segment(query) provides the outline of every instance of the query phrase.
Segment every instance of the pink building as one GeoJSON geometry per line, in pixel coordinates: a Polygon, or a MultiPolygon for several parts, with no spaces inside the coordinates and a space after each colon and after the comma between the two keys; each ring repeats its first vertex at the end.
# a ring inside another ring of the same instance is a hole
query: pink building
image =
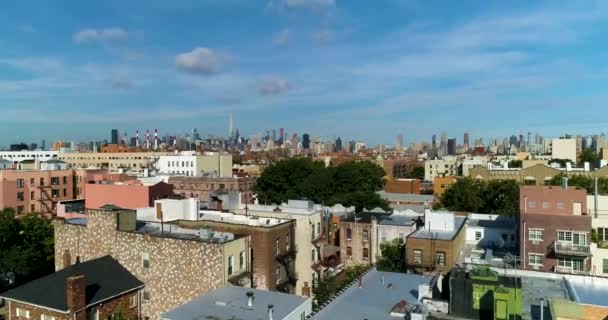
{"type": "Polygon", "coordinates": [[[145,185],[136,180],[121,182],[104,182],[100,184],[86,184],[86,200],[85,202],[86,208],[97,209],[105,205],[110,204],[126,209],[134,209],[154,206],[154,201],[160,199],[168,198],[173,195],[173,186],[164,182],[160,182],[154,185],[145,185]]]}

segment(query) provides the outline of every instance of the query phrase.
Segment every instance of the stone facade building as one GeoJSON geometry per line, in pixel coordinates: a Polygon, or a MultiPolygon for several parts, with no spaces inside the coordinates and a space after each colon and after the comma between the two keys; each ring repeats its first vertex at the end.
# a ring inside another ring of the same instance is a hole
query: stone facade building
{"type": "Polygon", "coordinates": [[[249,267],[248,245],[249,237],[241,237],[226,233],[215,232],[206,228],[200,231],[186,230],[170,224],[146,223],[136,222],[134,211],[107,207],[97,210],[87,210],[87,219],[55,220],[55,258],[56,270],[60,270],[77,258],[81,261],[86,261],[107,255],[110,255],[119,262],[130,272],[145,284],[145,289],[142,295],[142,314],[144,318],[158,319],[160,314],[187,302],[197,296],[222,286],[229,282],[241,284],[246,280],[249,267]]]}

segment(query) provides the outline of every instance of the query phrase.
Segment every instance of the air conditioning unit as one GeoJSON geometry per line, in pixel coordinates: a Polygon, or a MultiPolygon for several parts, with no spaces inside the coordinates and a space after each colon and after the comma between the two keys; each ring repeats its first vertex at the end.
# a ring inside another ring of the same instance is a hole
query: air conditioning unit
{"type": "Polygon", "coordinates": [[[536,270],[540,270],[540,266],[538,265],[531,265],[531,269],[536,270]]]}

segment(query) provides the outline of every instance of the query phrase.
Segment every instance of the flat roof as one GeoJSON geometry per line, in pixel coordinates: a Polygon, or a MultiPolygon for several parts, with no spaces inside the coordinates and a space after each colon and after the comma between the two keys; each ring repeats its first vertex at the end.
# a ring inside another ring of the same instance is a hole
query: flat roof
{"type": "Polygon", "coordinates": [[[381,225],[402,226],[411,226],[415,224],[416,224],[416,220],[420,217],[414,216],[409,216],[397,214],[393,214],[387,217],[384,217],[380,220],[378,224],[381,225]]]}
{"type": "Polygon", "coordinates": [[[389,201],[393,201],[416,202],[434,202],[434,196],[432,195],[417,194],[403,193],[389,193],[382,190],[377,192],[380,196],[389,201]]]}
{"type": "Polygon", "coordinates": [[[385,219],[391,215],[391,213],[377,211],[379,212],[371,212],[367,211],[369,212],[362,212],[350,214],[347,215],[342,218],[344,222],[355,222],[355,221],[359,223],[371,223],[372,218],[374,218],[374,217],[380,221],[380,220],[385,219]]]}
{"type": "Polygon", "coordinates": [[[408,238],[426,239],[443,240],[453,240],[458,233],[460,232],[463,227],[465,220],[466,222],[466,217],[458,216],[454,216],[454,222],[455,226],[453,231],[444,231],[432,230],[421,228],[409,235],[408,234],[408,238]]]}
{"type": "Polygon", "coordinates": [[[172,320],[213,319],[268,319],[268,305],[273,304],[273,317],[276,319],[284,319],[296,309],[306,303],[310,298],[270,291],[253,289],[227,285],[206,294],[201,295],[187,303],[165,313],[161,314],[161,319],[172,320]],[[248,301],[247,292],[253,292],[254,296],[252,308],[247,306],[248,301]]]}
{"type": "Polygon", "coordinates": [[[211,228],[191,229],[183,228],[171,223],[164,223],[164,226],[157,222],[148,222],[138,221],[136,229],[134,232],[142,234],[148,234],[161,237],[173,238],[175,239],[217,243],[226,243],[241,237],[233,233],[216,231],[211,228]]]}
{"type": "Polygon", "coordinates": [[[390,315],[392,307],[403,300],[414,305],[418,304],[418,288],[420,284],[430,284],[430,278],[421,275],[383,272],[373,269],[364,275],[362,289],[356,283],[347,288],[345,292],[338,296],[329,304],[314,315],[311,319],[320,320],[351,319],[366,319],[383,320],[396,319],[390,315]]]}
{"type": "Polygon", "coordinates": [[[230,212],[226,212],[207,210],[200,210],[198,214],[201,214],[199,221],[205,222],[204,221],[225,223],[241,225],[245,226],[264,227],[273,227],[291,221],[290,219],[272,218],[267,218],[255,216],[248,216],[237,214],[230,212]]]}
{"type": "Polygon", "coordinates": [[[479,219],[469,218],[467,221],[467,227],[477,227],[495,229],[511,229],[516,227],[516,223],[515,220],[509,217],[499,217],[494,220],[486,219],[479,219]]]}

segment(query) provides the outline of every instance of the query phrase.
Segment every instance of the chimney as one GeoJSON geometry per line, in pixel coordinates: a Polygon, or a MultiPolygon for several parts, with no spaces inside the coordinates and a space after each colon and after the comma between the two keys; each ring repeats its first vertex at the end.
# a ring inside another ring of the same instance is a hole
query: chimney
{"type": "MultiPolygon", "coordinates": [[[[86,278],[82,275],[77,276],[73,276],[66,279],[66,288],[67,306],[69,310],[72,315],[77,311],[79,311],[86,307],[86,278]]],[[[86,315],[85,312],[79,312],[83,319],[84,319],[86,315]]],[[[76,317],[77,320],[79,317],[76,317]]]]}
{"type": "Polygon", "coordinates": [[[247,306],[251,308],[252,306],[253,308],[254,292],[252,291],[248,291],[246,294],[248,299],[247,306]]]}
{"type": "Polygon", "coordinates": [[[71,264],[71,255],[69,251],[70,250],[64,250],[63,257],[63,268],[66,268],[70,266],[71,264]]]}
{"type": "Polygon", "coordinates": [[[567,190],[568,188],[568,177],[563,177],[562,180],[562,186],[563,190],[567,190]]]}
{"type": "Polygon", "coordinates": [[[268,307],[268,320],[273,320],[273,308],[274,308],[273,304],[269,304],[268,307]]]}

